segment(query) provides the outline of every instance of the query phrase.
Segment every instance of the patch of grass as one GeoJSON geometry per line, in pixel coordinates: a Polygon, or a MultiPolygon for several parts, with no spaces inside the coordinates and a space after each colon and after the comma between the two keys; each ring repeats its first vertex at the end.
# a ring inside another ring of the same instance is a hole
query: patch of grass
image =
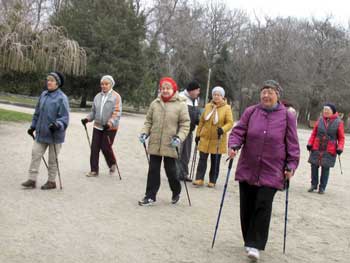
{"type": "Polygon", "coordinates": [[[0,121],[4,121],[21,122],[30,122],[32,119],[32,115],[30,114],[13,111],[2,109],[0,109],[0,121]]]}
{"type": "Polygon", "coordinates": [[[5,101],[9,102],[22,104],[31,106],[35,107],[36,104],[38,99],[37,98],[33,98],[18,96],[4,95],[0,95],[0,101],[5,101]]]}

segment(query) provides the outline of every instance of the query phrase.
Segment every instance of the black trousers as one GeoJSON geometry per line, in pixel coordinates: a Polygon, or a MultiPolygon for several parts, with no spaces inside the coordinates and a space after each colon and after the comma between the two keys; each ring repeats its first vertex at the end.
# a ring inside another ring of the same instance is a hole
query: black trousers
{"type": "Polygon", "coordinates": [[[114,164],[116,164],[116,158],[113,151],[112,146],[117,132],[112,130],[102,131],[95,128],[93,130],[92,143],[91,148],[90,163],[91,171],[97,172],[98,174],[99,170],[99,153],[101,149],[106,161],[109,168],[114,164]]]}
{"type": "Polygon", "coordinates": [[[177,177],[176,170],[176,166],[175,159],[170,157],[166,157],[154,155],[150,155],[150,162],[147,180],[147,183],[145,196],[154,200],[156,200],[156,196],[160,186],[160,172],[162,159],[164,158],[164,166],[168,180],[170,188],[173,194],[173,197],[181,193],[181,186],[180,182],[177,177]]]}
{"type": "Polygon", "coordinates": [[[183,178],[188,177],[189,173],[188,165],[190,161],[191,152],[192,148],[193,135],[191,131],[182,144],[181,147],[180,156],[181,154],[181,158],[180,160],[176,160],[178,168],[178,174],[179,178],[183,178]]]}
{"type": "Polygon", "coordinates": [[[240,210],[241,228],[245,246],[250,247],[256,248],[260,250],[264,250],[268,239],[269,228],[271,216],[273,199],[277,190],[277,189],[261,186],[263,187],[253,186],[248,184],[244,182],[239,182],[240,196],[240,210]]]}
{"type": "MultiPolygon", "coordinates": [[[[211,164],[209,174],[209,178],[210,182],[215,184],[218,178],[220,167],[221,154],[215,155],[217,154],[211,154],[211,164]],[[216,156],[218,156],[217,164],[216,163],[216,156]],[[217,166],[216,170],[215,172],[215,168],[216,164],[217,166]]],[[[199,160],[197,168],[196,176],[196,180],[203,180],[206,172],[207,166],[207,160],[209,155],[208,153],[200,152],[199,156],[199,160]]]]}

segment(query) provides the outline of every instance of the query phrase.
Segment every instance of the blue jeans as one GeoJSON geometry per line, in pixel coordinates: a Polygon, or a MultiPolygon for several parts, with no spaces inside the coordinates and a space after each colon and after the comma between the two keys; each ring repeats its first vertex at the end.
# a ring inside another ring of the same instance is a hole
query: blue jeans
{"type": "MultiPolygon", "coordinates": [[[[321,168],[321,175],[319,189],[325,190],[327,185],[329,176],[330,168],[322,167],[321,168]]],[[[319,166],[312,164],[311,167],[311,184],[316,190],[319,182],[319,166]]]]}

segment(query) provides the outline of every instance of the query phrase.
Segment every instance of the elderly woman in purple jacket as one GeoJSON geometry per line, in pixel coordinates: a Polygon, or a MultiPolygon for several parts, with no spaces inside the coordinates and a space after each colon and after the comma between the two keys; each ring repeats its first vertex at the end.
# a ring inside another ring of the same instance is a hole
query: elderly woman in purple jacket
{"type": "Polygon", "coordinates": [[[248,257],[254,260],[258,260],[260,256],[259,251],[264,250],[267,242],[271,215],[273,198],[277,190],[283,189],[285,181],[290,179],[293,175],[298,165],[300,154],[296,125],[295,115],[290,112],[278,101],[283,88],[275,81],[269,80],[263,83],[260,94],[260,103],[246,109],[237,124],[231,132],[228,143],[230,157],[233,159],[241,148],[241,152],[236,171],[235,179],[239,181],[240,197],[240,208],[241,228],[245,247],[248,257]]]}

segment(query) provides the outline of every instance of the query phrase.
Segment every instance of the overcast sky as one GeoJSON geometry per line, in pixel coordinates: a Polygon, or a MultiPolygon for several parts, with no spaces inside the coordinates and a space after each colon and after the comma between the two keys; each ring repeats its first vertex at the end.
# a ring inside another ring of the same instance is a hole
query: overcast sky
{"type": "Polygon", "coordinates": [[[332,14],[334,18],[332,21],[343,25],[343,26],[347,27],[350,16],[350,0],[290,0],[286,1],[282,0],[224,0],[230,8],[234,8],[245,9],[250,14],[255,13],[260,16],[267,14],[272,17],[281,16],[283,17],[292,16],[300,18],[309,18],[313,16],[317,18],[324,18],[328,15],[332,14]]]}

